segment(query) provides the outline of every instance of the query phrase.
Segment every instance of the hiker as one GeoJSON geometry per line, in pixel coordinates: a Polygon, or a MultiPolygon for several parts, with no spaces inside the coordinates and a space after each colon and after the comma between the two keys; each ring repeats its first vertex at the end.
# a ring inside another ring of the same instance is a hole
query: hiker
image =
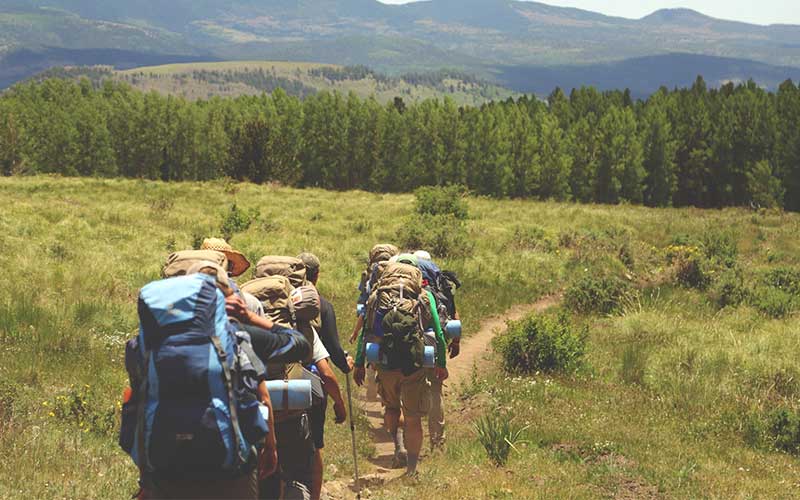
{"type": "MultiPolygon", "coordinates": [[[[228,260],[228,273],[229,277],[235,278],[244,274],[251,266],[251,264],[244,254],[234,249],[225,239],[217,238],[206,238],[201,245],[200,250],[208,250],[217,251],[223,253],[228,260]]],[[[249,309],[256,313],[259,317],[264,317],[263,307],[260,301],[250,293],[238,291],[247,304],[249,309]]]]}
{"type": "MultiPolygon", "coordinates": [[[[140,335],[127,343],[125,361],[131,384],[123,405],[120,444],[140,467],[140,498],[258,498],[257,479],[275,470],[277,464],[275,427],[264,367],[249,346],[249,337],[239,327],[254,318],[243,308],[244,301],[236,295],[218,256],[213,252],[206,254],[216,261],[196,261],[175,278],[151,283],[142,289],[139,301],[140,335]]],[[[286,361],[302,358],[310,352],[310,345],[299,332],[277,332],[272,335],[273,353],[286,361]]],[[[255,320],[257,324],[268,326],[268,322],[255,320]]],[[[249,324],[248,329],[255,331],[259,328],[249,324]]]]}
{"type": "Polygon", "coordinates": [[[312,406],[294,410],[277,410],[279,473],[261,482],[261,498],[275,498],[281,495],[282,484],[284,498],[310,498],[315,484],[313,474],[316,452],[311,417],[317,410],[318,406],[325,403],[326,390],[333,400],[337,424],[346,421],[346,409],[336,379],[329,362],[330,356],[316,331],[321,328],[320,299],[315,286],[307,277],[307,268],[299,258],[281,256],[265,256],[257,263],[254,279],[242,285],[242,290],[251,293],[262,302],[267,315],[279,325],[295,327],[302,332],[313,346],[313,355],[299,363],[285,364],[268,364],[269,377],[274,380],[309,379],[315,388],[312,406]]]}
{"type": "MultiPolygon", "coordinates": [[[[433,261],[429,252],[422,250],[416,250],[413,255],[417,258],[417,266],[423,274],[423,287],[431,292],[436,297],[440,321],[440,325],[446,325],[449,320],[459,320],[452,289],[453,286],[460,287],[460,283],[454,273],[443,273],[433,261]]],[[[428,380],[431,384],[431,406],[428,415],[428,433],[432,450],[444,445],[445,438],[445,420],[442,395],[443,389],[443,383],[435,374],[434,369],[427,369],[428,380]]],[[[452,360],[460,354],[460,337],[446,338],[449,356],[452,360]]],[[[425,331],[425,345],[436,346],[436,340],[431,331],[425,331]]]]}
{"type": "Polygon", "coordinates": [[[411,256],[395,263],[388,264],[382,272],[378,281],[373,284],[367,305],[363,331],[359,337],[354,377],[357,384],[362,385],[365,379],[366,339],[369,335],[377,341],[370,346],[379,348],[378,374],[377,378],[380,393],[385,410],[384,419],[385,426],[395,440],[394,466],[402,466],[405,457],[407,476],[415,476],[423,439],[421,419],[428,412],[430,404],[430,385],[424,369],[425,347],[421,332],[432,326],[436,332],[438,349],[435,358],[435,376],[444,381],[448,376],[446,365],[445,342],[442,330],[434,320],[435,299],[422,288],[422,275],[418,268],[400,261],[413,262],[416,258],[411,256]],[[401,456],[401,440],[405,441],[406,457],[401,456]],[[401,413],[404,419],[400,438],[401,413]]]}
{"type": "MultiPolygon", "coordinates": [[[[348,356],[341,347],[333,305],[320,294],[320,308],[321,324],[317,334],[323,345],[330,355],[329,359],[342,373],[347,374],[352,370],[354,361],[352,357],[348,356]]],[[[321,495],[324,473],[324,464],[322,454],[324,446],[324,429],[326,417],[327,398],[322,403],[312,408],[311,415],[311,428],[316,450],[315,455],[313,473],[313,482],[311,496],[312,500],[318,500],[321,495]]],[[[306,269],[306,278],[316,287],[318,283],[320,271],[320,260],[312,253],[301,253],[297,258],[304,262],[306,269]]],[[[335,376],[331,382],[323,376],[325,392],[333,399],[338,422],[338,416],[344,412],[344,401],[342,397],[335,376]],[[342,409],[336,409],[337,405],[341,405],[342,409]]]]}
{"type": "MultiPolygon", "coordinates": [[[[361,279],[358,287],[360,294],[357,303],[359,308],[365,310],[370,294],[373,283],[377,282],[378,277],[381,271],[389,262],[392,259],[399,255],[400,251],[397,246],[390,244],[377,244],[370,250],[366,268],[362,273],[361,279]]],[[[376,401],[377,397],[377,383],[376,379],[377,373],[375,369],[370,365],[369,371],[366,377],[367,383],[367,389],[366,398],[368,402],[376,401]]],[[[364,313],[358,314],[356,324],[350,338],[350,342],[354,343],[363,330],[364,322],[364,313]]],[[[372,336],[368,336],[364,342],[373,342],[376,340],[372,336]]]]}

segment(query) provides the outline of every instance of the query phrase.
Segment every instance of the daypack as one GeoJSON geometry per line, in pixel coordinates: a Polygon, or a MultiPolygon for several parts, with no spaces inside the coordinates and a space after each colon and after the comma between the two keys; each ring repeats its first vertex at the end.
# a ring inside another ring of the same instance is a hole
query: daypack
{"type": "Polygon", "coordinates": [[[377,244],[370,250],[368,262],[366,268],[362,273],[359,288],[362,297],[360,302],[365,303],[371,293],[372,286],[377,282],[379,271],[379,266],[384,268],[390,259],[400,253],[399,248],[391,244],[377,244]]]}
{"type": "Polygon", "coordinates": [[[264,256],[258,262],[256,266],[255,278],[274,276],[284,276],[288,278],[293,287],[300,287],[308,284],[305,265],[302,260],[293,257],[281,256],[264,256]]]}
{"type": "Polygon", "coordinates": [[[420,323],[418,314],[398,308],[387,311],[382,320],[383,337],[380,343],[380,354],[385,361],[384,368],[391,370],[400,369],[404,375],[410,375],[424,366],[424,351],[425,345],[422,326],[420,323]]]}
{"type": "Polygon", "coordinates": [[[423,287],[430,291],[434,296],[436,300],[438,312],[443,324],[456,317],[456,310],[454,296],[454,289],[460,288],[461,283],[455,273],[447,271],[441,271],[439,267],[433,262],[429,260],[419,259],[418,265],[423,277],[423,287]]]}
{"type": "Polygon", "coordinates": [[[223,479],[239,477],[255,468],[257,452],[268,429],[260,411],[256,395],[240,381],[244,369],[240,364],[237,334],[226,313],[224,296],[216,287],[214,279],[204,273],[151,282],[141,290],[138,305],[140,328],[138,337],[126,346],[126,362],[132,385],[132,398],[123,407],[120,444],[131,456],[144,475],[156,479],[223,479]]]}
{"type": "Polygon", "coordinates": [[[175,252],[168,256],[166,263],[162,270],[162,278],[169,278],[186,275],[189,269],[195,264],[201,261],[209,261],[217,264],[224,269],[228,269],[228,260],[224,253],[211,250],[188,250],[175,252]]]}

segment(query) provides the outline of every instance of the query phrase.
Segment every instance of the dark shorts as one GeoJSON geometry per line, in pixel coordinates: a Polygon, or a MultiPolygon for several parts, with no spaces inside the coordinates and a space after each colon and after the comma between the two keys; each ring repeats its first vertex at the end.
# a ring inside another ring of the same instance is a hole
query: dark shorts
{"type": "Polygon", "coordinates": [[[315,450],[309,426],[309,420],[307,416],[276,423],[276,432],[279,468],[280,472],[260,482],[260,499],[274,499],[280,496],[280,483],[285,482],[288,489],[310,491],[312,482],[311,469],[315,450]]]}
{"type": "Polygon", "coordinates": [[[310,421],[312,438],[316,449],[324,449],[324,429],[326,420],[327,398],[322,404],[312,407],[310,414],[310,421]]]}

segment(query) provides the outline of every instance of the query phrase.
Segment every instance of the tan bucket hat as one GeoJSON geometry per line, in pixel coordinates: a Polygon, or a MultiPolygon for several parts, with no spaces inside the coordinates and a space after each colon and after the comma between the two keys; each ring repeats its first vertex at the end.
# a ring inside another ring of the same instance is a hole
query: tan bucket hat
{"type": "Polygon", "coordinates": [[[236,277],[242,275],[248,270],[251,264],[243,254],[235,249],[223,239],[217,238],[208,238],[203,241],[200,250],[212,250],[222,252],[227,256],[230,266],[230,275],[236,277]]]}

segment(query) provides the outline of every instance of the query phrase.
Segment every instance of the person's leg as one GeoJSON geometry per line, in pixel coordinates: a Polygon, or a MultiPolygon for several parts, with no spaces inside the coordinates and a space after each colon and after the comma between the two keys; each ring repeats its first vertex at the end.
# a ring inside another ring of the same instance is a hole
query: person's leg
{"type": "Polygon", "coordinates": [[[415,474],[422,446],[423,436],[421,418],[427,414],[430,408],[430,384],[423,369],[403,378],[401,389],[401,395],[403,414],[405,421],[405,440],[407,451],[407,474],[411,475],[415,474]]]}
{"type": "Polygon", "coordinates": [[[432,370],[426,370],[428,379],[431,385],[430,389],[431,399],[430,410],[428,414],[428,427],[430,440],[432,449],[440,446],[444,444],[445,434],[445,420],[442,395],[443,385],[442,381],[437,378],[432,370]]]}
{"type": "Polygon", "coordinates": [[[326,418],[327,399],[323,403],[312,408],[310,418],[311,428],[311,432],[315,448],[315,452],[312,463],[312,477],[311,496],[312,500],[320,500],[324,477],[324,466],[322,454],[322,450],[324,447],[324,429],[326,418]]]}
{"type": "Polygon", "coordinates": [[[318,449],[315,452],[314,459],[312,465],[312,481],[311,500],[320,500],[323,481],[323,467],[324,467],[322,454],[322,450],[318,449]]]}
{"type": "Polygon", "coordinates": [[[401,383],[403,379],[402,372],[395,370],[379,370],[377,378],[378,386],[378,391],[381,397],[384,408],[384,427],[391,435],[395,445],[394,457],[391,466],[395,468],[404,466],[406,461],[406,454],[403,437],[403,432],[398,430],[402,428],[401,399],[401,383]]]}
{"type": "Polygon", "coordinates": [[[373,366],[369,365],[367,369],[366,382],[367,389],[366,398],[366,402],[374,402],[378,400],[378,390],[377,373],[373,366]]]}

